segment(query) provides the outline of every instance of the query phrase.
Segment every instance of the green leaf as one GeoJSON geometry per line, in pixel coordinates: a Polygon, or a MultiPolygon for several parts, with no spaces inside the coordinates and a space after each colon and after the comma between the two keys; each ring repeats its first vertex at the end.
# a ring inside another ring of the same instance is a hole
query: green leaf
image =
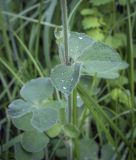
{"type": "Polygon", "coordinates": [[[63,130],[66,136],[70,137],[71,138],[75,138],[79,136],[79,131],[77,127],[72,124],[66,124],[65,126],[64,124],[63,130]]]}
{"type": "Polygon", "coordinates": [[[31,160],[31,155],[32,157],[31,153],[26,152],[22,147],[20,144],[21,143],[16,143],[18,144],[15,144],[14,148],[15,156],[15,160],[31,160]]]}
{"type": "Polygon", "coordinates": [[[112,0],[91,0],[92,4],[97,6],[106,4],[114,1],[112,0]]]}
{"type": "Polygon", "coordinates": [[[65,108],[66,104],[67,103],[63,100],[58,101],[56,100],[57,101],[53,100],[55,101],[50,101],[46,103],[44,107],[46,107],[54,109],[57,111],[58,111],[62,108],[65,108]]]}
{"type": "Polygon", "coordinates": [[[85,33],[96,40],[102,41],[105,37],[105,36],[101,29],[99,28],[94,28],[90,30],[85,31],[87,32],[85,33]]]}
{"type": "Polygon", "coordinates": [[[32,120],[31,119],[32,126],[40,132],[46,131],[50,128],[52,127],[57,123],[58,119],[58,112],[54,109],[50,107],[51,108],[42,108],[36,109],[34,110],[32,120]]]}
{"type": "Polygon", "coordinates": [[[21,117],[17,118],[13,118],[12,121],[16,128],[26,131],[34,130],[34,129],[31,124],[31,122],[30,122],[32,117],[32,113],[29,113],[21,117]]]}
{"type": "Polygon", "coordinates": [[[91,75],[92,76],[96,75],[101,78],[115,78],[119,76],[118,72],[120,69],[124,69],[129,65],[123,61],[121,59],[118,53],[110,47],[101,42],[99,42],[95,41],[84,34],[71,32],[70,39],[69,38],[70,48],[70,56],[74,61],[76,63],[80,63],[82,64],[82,68],[83,74],[91,75]]]}
{"type": "Polygon", "coordinates": [[[51,128],[47,131],[47,133],[49,136],[49,137],[53,138],[59,135],[60,131],[61,133],[62,125],[58,123],[56,124],[51,128]]]}
{"type": "Polygon", "coordinates": [[[69,95],[75,87],[78,82],[80,75],[80,64],[76,64],[71,66],[66,66],[62,64],[61,64],[59,65],[58,65],[52,70],[51,75],[51,79],[54,86],[60,91],[65,94],[69,95]]]}
{"type": "Polygon", "coordinates": [[[32,111],[32,107],[33,108],[31,103],[25,102],[25,101],[21,99],[18,99],[14,101],[8,106],[8,111],[7,112],[10,117],[14,118],[18,118],[32,111]]]}
{"type": "Polygon", "coordinates": [[[13,101],[9,106],[8,113],[12,119],[13,122],[16,127],[18,128],[26,131],[31,130],[34,128],[41,132],[47,130],[52,127],[56,124],[59,118],[58,113],[61,108],[65,108],[65,103],[61,101],[60,102],[56,101],[52,101],[46,98],[51,96],[53,92],[53,87],[49,78],[39,78],[30,81],[25,84],[21,90],[22,96],[28,100],[28,102],[25,101],[21,99],[13,101]],[[27,113],[32,112],[32,115],[29,114],[27,113]],[[28,90],[28,94],[27,92],[28,90]],[[41,90],[41,94],[40,92],[41,90]],[[36,96],[37,94],[37,98],[36,96]]]}
{"type": "Polygon", "coordinates": [[[127,65],[124,61],[124,63],[112,63],[105,61],[106,62],[102,61],[101,63],[98,61],[93,61],[95,62],[87,63],[86,63],[82,69],[83,74],[88,75],[90,75],[95,76],[95,75],[100,78],[104,78],[113,79],[118,77],[119,75],[117,71],[119,69],[123,69],[127,67],[127,65]]]}
{"type": "Polygon", "coordinates": [[[89,16],[89,17],[84,18],[82,22],[83,27],[84,29],[88,29],[98,27],[102,26],[101,25],[98,18],[97,17],[93,17],[89,16]]]}
{"type": "Polygon", "coordinates": [[[85,8],[83,9],[82,9],[80,13],[81,13],[82,16],[88,16],[89,15],[94,16],[98,15],[97,16],[100,14],[97,9],[98,8],[85,8]]]}
{"type": "Polygon", "coordinates": [[[117,86],[122,86],[128,84],[128,78],[124,76],[120,76],[119,78],[112,80],[108,80],[109,84],[113,87],[115,88],[117,86]]]}
{"type": "Polygon", "coordinates": [[[109,36],[105,39],[105,43],[110,46],[116,49],[126,46],[126,38],[127,40],[125,33],[117,33],[113,36],[109,36]]]}
{"type": "Polygon", "coordinates": [[[27,82],[22,88],[20,92],[21,95],[24,99],[33,103],[36,104],[44,100],[45,100],[51,96],[52,96],[53,92],[53,87],[49,78],[35,78],[37,79],[33,79],[27,82]]]}
{"type": "Polygon", "coordinates": [[[72,31],[70,38],[70,55],[73,60],[78,63],[81,63],[82,65],[82,70],[83,74],[91,75],[92,76],[97,75],[97,77],[104,78],[116,78],[119,76],[118,71],[122,69],[124,69],[128,66],[127,63],[123,62],[121,59],[121,58],[117,52],[108,46],[103,43],[94,41],[95,40],[89,39],[86,35],[78,33],[73,33],[72,31]],[[74,49],[77,48],[79,49],[74,49]]]}
{"type": "Polygon", "coordinates": [[[116,88],[112,90],[110,94],[111,94],[112,99],[117,102],[117,101],[127,106],[128,107],[132,107],[131,98],[130,94],[128,90],[122,91],[121,89],[117,88],[116,88]]]}
{"type": "Polygon", "coordinates": [[[114,150],[112,146],[108,144],[107,144],[102,147],[101,155],[102,153],[101,160],[108,160],[112,159],[112,158],[114,154],[114,150]]]}
{"type": "Polygon", "coordinates": [[[41,133],[37,131],[28,131],[24,132],[22,136],[22,139],[21,143],[24,149],[29,152],[38,152],[42,150],[46,147],[49,142],[49,140],[47,136],[43,133],[41,133]]]}
{"type": "Polygon", "coordinates": [[[42,151],[35,153],[30,153],[24,150],[20,144],[21,143],[17,143],[17,145],[16,143],[14,147],[15,153],[15,159],[18,160],[39,160],[43,159],[44,155],[44,152],[42,151]]]}
{"type": "Polygon", "coordinates": [[[83,33],[72,32],[70,33],[69,42],[69,49],[70,47],[69,52],[69,56],[75,61],[77,60],[79,56],[83,54],[85,49],[89,46],[92,46],[95,42],[96,41],[90,38],[90,37],[83,33]]]}
{"type": "MultiPolygon", "coordinates": [[[[127,1],[125,0],[119,0],[119,3],[124,6],[124,4],[125,6],[127,1]]],[[[134,3],[136,1],[134,0],[130,0],[130,3],[134,3]]]]}
{"type": "Polygon", "coordinates": [[[98,160],[98,146],[95,141],[94,141],[90,139],[86,138],[87,139],[82,139],[80,142],[80,159],[83,160],[98,160]]]}
{"type": "Polygon", "coordinates": [[[78,57],[78,60],[81,61],[104,61],[117,62],[119,61],[120,63],[121,59],[118,53],[110,47],[101,42],[97,41],[99,42],[96,42],[92,45],[87,47],[86,49],[85,47],[84,53],[78,57]]]}

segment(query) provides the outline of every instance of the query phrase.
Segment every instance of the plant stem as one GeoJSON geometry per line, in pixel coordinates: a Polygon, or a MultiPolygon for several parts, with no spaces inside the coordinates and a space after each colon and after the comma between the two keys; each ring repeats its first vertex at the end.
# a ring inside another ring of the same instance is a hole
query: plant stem
{"type": "MultiPolygon", "coordinates": [[[[78,126],[78,120],[77,105],[77,91],[78,90],[74,89],[73,94],[72,98],[73,96],[72,114],[72,123],[76,126],[78,126]]],[[[80,144],[79,137],[75,137],[77,138],[73,139],[74,149],[74,156],[76,156],[76,159],[79,160],[80,160],[80,144]]]]}
{"type": "Polygon", "coordinates": [[[74,15],[77,9],[83,0],[79,0],[71,11],[68,19],[68,23],[70,26],[70,23],[72,19],[72,18],[74,15]]]}
{"type": "Polygon", "coordinates": [[[72,102],[73,104],[73,100],[72,96],[73,98],[72,94],[68,96],[68,101],[67,99],[68,103],[68,109],[67,110],[68,114],[67,121],[68,123],[72,123],[72,107],[73,109],[72,105],[73,106],[72,102]]]}
{"type": "Polygon", "coordinates": [[[128,22],[128,47],[130,55],[129,59],[130,65],[130,89],[132,97],[132,101],[134,102],[134,59],[133,44],[132,29],[131,19],[129,15],[130,15],[130,1],[128,0],[127,3],[127,8],[128,22]]]}
{"type": "Polygon", "coordinates": [[[61,0],[61,6],[62,18],[63,30],[64,34],[63,32],[64,36],[64,53],[65,61],[65,65],[69,65],[69,59],[68,55],[69,51],[69,45],[68,40],[69,42],[69,38],[68,33],[69,35],[68,31],[69,33],[68,29],[68,25],[67,10],[67,1],[65,0],[61,0]]]}
{"type": "MultiPolygon", "coordinates": [[[[132,130],[131,139],[131,146],[133,149],[134,145],[134,121],[135,123],[134,110],[135,93],[134,78],[134,59],[133,44],[133,40],[132,27],[130,15],[130,8],[131,8],[130,4],[130,0],[127,0],[127,10],[128,22],[127,26],[128,24],[128,40],[127,38],[128,42],[128,52],[130,56],[129,57],[130,69],[129,73],[130,73],[129,75],[130,79],[130,83],[131,99],[132,106],[131,113],[132,116],[131,121],[131,126],[132,130]]],[[[132,151],[130,154],[130,159],[134,160],[132,159],[134,159],[134,155],[132,151]]]]}
{"type": "MultiPolygon", "coordinates": [[[[66,66],[70,65],[69,60],[69,54],[68,56],[69,50],[69,29],[68,24],[67,9],[67,1],[65,0],[60,0],[61,4],[61,11],[62,17],[63,31],[64,37],[63,35],[64,39],[64,63],[66,66]]],[[[73,95],[71,92],[71,94],[67,96],[67,123],[71,123],[72,121],[72,95],[73,95]]],[[[73,154],[72,141],[70,138],[67,142],[67,160],[73,160],[73,154]]]]}

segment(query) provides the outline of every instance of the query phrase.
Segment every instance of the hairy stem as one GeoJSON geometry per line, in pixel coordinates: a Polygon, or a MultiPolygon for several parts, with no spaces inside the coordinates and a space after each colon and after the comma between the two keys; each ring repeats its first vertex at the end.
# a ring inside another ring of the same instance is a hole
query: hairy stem
{"type": "MultiPolygon", "coordinates": [[[[66,66],[70,65],[69,60],[69,34],[68,20],[67,13],[67,1],[65,0],[60,0],[61,2],[61,9],[62,19],[63,29],[64,45],[64,63],[66,66]]],[[[69,94],[67,97],[67,123],[71,123],[72,121],[72,92],[70,96],[69,94]]],[[[67,160],[72,160],[73,158],[72,140],[70,138],[67,142],[67,160]]]]}
{"type": "Polygon", "coordinates": [[[61,6],[62,18],[63,30],[64,34],[63,32],[64,36],[64,50],[65,64],[68,65],[69,65],[69,55],[68,57],[69,49],[69,42],[68,44],[69,36],[68,25],[67,10],[67,1],[65,0],[61,0],[61,6]]]}

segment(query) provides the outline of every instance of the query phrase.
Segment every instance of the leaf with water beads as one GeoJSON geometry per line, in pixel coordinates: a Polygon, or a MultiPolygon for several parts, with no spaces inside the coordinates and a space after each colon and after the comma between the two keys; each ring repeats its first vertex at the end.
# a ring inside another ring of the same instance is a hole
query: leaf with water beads
{"type": "Polygon", "coordinates": [[[69,95],[75,87],[78,82],[80,75],[80,64],[75,64],[71,66],[66,66],[62,64],[58,65],[52,70],[51,75],[52,84],[60,91],[65,94],[69,95]]]}
{"type": "Polygon", "coordinates": [[[72,32],[70,33],[69,42],[69,56],[75,61],[83,54],[85,49],[89,46],[92,46],[96,41],[90,38],[90,37],[83,33],[72,32]]]}
{"type": "Polygon", "coordinates": [[[125,62],[121,60],[121,58],[117,52],[110,47],[103,43],[98,41],[93,40],[93,39],[86,35],[82,33],[71,32],[69,39],[69,43],[70,49],[69,55],[73,60],[76,63],[81,63],[82,65],[82,67],[81,74],[85,75],[84,74],[92,76],[97,75],[97,77],[104,78],[109,78],[111,79],[116,78],[119,76],[118,71],[122,69],[124,69],[128,67],[128,64],[125,62]]]}

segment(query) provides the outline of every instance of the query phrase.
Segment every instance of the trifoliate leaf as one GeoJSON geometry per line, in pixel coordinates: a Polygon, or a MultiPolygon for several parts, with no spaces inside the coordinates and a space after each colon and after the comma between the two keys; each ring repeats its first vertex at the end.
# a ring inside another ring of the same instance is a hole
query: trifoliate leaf
{"type": "Polygon", "coordinates": [[[49,78],[38,78],[31,80],[26,83],[22,88],[20,92],[21,96],[26,100],[34,103],[35,104],[36,104],[44,100],[45,100],[50,97],[53,93],[53,87],[49,78]]]}
{"type": "Polygon", "coordinates": [[[58,119],[58,112],[50,107],[51,108],[46,107],[48,108],[43,108],[35,109],[33,115],[31,122],[33,127],[39,131],[40,132],[46,131],[57,123],[58,119]]]}
{"type": "Polygon", "coordinates": [[[33,130],[33,128],[37,129],[40,132],[46,131],[47,130],[55,125],[59,119],[58,117],[59,111],[61,108],[65,108],[65,104],[60,101],[60,102],[47,99],[48,98],[53,94],[53,88],[50,78],[37,78],[26,83],[21,90],[21,94],[26,101],[19,99],[12,102],[9,106],[8,113],[11,118],[12,118],[13,122],[17,128],[24,130],[33,130]],[[33,113],[30,115],[29,111],[33,113]]]}
{"type": "Polygon", "coordinates": [[[59,65],[58,65],[52,70],[51,75],[52,84],[60,91],[65,94],[68,94],[69,95],[75,87],[79,79],[80,75],[80,64],[76,64],[71,66],[66,66],[62,64],[61,64],[59,65]]]}
{"type": "Polygon", "coordinates": [[[49,140],[47,136],[46,137],[45,133],[41,133],[35,130],[36,131],[28,131],[24,132],[22,136],[22,140],[21,143],[24,149],[29,152],[38,152],[42,150],[44,149],[42,148],[45,148],[49,142],[49,140]]]}
{"type": "Polygon", "coordinates": [[[83,74],[91,75],[92,76],[97,75],[97,77],[103,78],[107,78],[111,79],[116,78],[119,76],[118,71],[122,69],[124,69],[128,67],[128,64],[121,60],[121,58],[117,52],[115,50],[103,43],[98,41],[95,41],[84,34],[78,33],[73,33],[72,31],[69,41],[70,45],[70,57],[73,59],[75,63],[81,63],[82,65],[82,70],[83,74]]]}
{"type": "Polygon", "coordinates": [[[8,112],[7,112],[10,117],[13,118],[18,118],[32,111],[32,107],[33,108],[31,103],[25,101],[21,99],[18,99],[14,101],[9,105],[8,112]]]}

